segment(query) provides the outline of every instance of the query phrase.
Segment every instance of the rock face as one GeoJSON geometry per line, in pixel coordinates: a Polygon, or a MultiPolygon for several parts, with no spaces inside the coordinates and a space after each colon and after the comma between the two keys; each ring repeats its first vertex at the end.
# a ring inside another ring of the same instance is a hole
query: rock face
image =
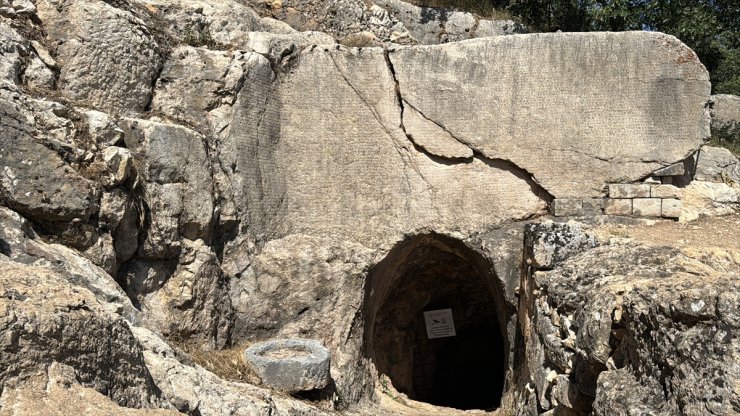
{"type": "MultiPolygon", "coordinates": [[[[237,129],[224,142],[224,148],[247,145],[250,151],[235,156],[231,150],[222,153],[223,166],[239,165],[241,182],[259,185],[248,192],[261,203],[250,208],[249,222],[273,238],[292,232],[346,232],[367,243],[381,236],[431,226],[437,229],[473,230],[498,219],[522,218],[540,211],[548,193],[558,197],[598,197],[607,183],[638,180],[661,167],[677,162],[696,149],[707,132],[708,120],[703,108],[709,89],[705,71],[692,52],[669,36],[640,33],[572,35],[557,34],[494,38],[433,47],[403,48],[385,54],[377,49],[362,50],[313,48],[298,55],[289,72],[279,77],[273,88],[278,99],[265,102],[264,117],[237,129]],[[568,81],[555,74],[572,52],[595,57],[581,72],[570,71],[568,81]],[[645,83],[659,85],[676,82],[674,94],[643,94],[645,83]],[[641,77],[620,79],[618,66],[627,61],[635,64],[641,77]],[[548,59],[535,65],[524,65],[523,50],[537,50],[548,59]],[[578,99],[567,100],[565,92],[546,107],[542,96],[553,90],[569,92],[578,99]],[[675,117],[675,123],[658,126],[647,121],[670,108],[675,109],[659,117],[675,117]],[[605,100],[608,82],[620,83],[623,94],[605,100]],[[492,60],[512,63],[510,72],[483,64],[492,60]],[[248,135],[260,128],[271,140],[258,143],[248,135]],[[435,133],[415,143],[424,123],[435,133]],[[359,120],[349,125],[341,121],[347,119],[359,120]],[[482,107],[497,111],[478,111],[482,107]]],[[[234,115],[242,122],[250,121],[246,116],[234,115]]]]}
{"type": "MultiPolygon", "coordinates": [[[[673,192],[668,186],[635,184],[649,177],[672,177],[708,137],[709,77],[692,52],[672,36],[648,32],[493,36],[521,31],[516,25],[388,0],[378,2],[277,0],[269,4],[207,0],[0,0],[0,363],[0,413],[38,397],[42,414],[53,400],[81,396],[112,414],[120,405],[196,415],[322,414],[314,404],[294,400],[251,385],[224,380],[191,362],[174,344],[186,341],[207,350],[278,337],[319,339],[331,352],[334,396],[321,402],[326,408],[359,405],[375,398],[381,372],[413,399],[422,397],[411,354],[424,310],[432,301],[449,302],[466,324],[487,325],[495,334],[498,399],[538,412],[555,408],[606,413],[631,406],[630,395],[615,401],[613,383],[629,386],[639,398],[670,385],[645,411],[693,409],[703,398],[715,414],[728,405],[732,385],[714,385],[715,396],[687,390],[687,379],[708,393],[720,371],[735,378],[738,372],[721,353],[731,328],[733,284],[714,275],[736,269],[710,256],[704,266],[675,251],[617,251],[615,263],[637,266],[669,255],[670,261],[644,270],[667,278],[649,286],[641,279],[620,294],[605,275],[576,274],[575,266],[605,271],[628,280],[638,275],[610,263],[601,268],[589,253],[612,257],[595,243],[579,226],[558,224],[527,240],[543,243],[531,264],[522,263],[525,222],[554,210],[602,215],[606,188],[633,187],[673,192]],[[702,301],[716,309],[694,316],[668,287],[686,277],[672,262],[713,282],[702,301]],[[651,330],[667,341],[689,333],[710,362],[711,378],[673,357],[694,359],[693,352],[635,336],[651,330]],[[531,268],[548,268],[534,274],[539,295],[519,280],[531,268]],[[625,341],[615,350],[609,334],[612,327],[633,332],[615,339],[625,341]],[[619,350],[632,352],[630,366],[616,364],[619,350]],[[612,318],[611,305],[622,305],[622,319],[612,318]],[[645,287],[660,294],[652,304],[645,287]],[[608,313],[587,314],[604,306],[608,313]]],[[[720,207],[733,207],[735,163],[725,152],[704,148],[697,159],[699,180],[684,188],[684,202],[728,199],[720,207]]]]}
{"type": "Polygon", "coordinates": [[[709,135],[709,120],[702,106],[706,102],[709,89],[706,72],[692,51],[670,36],[630,32],[615,34],[543,34],[475,40],[453,45],[401,49],[389,55],[399,84],[400,97],[405,107],[411,107],[486,158],[507,160],[531,174],[536,181],[556,198],[600,196],[606,183],[635,181],[662,167],[683,159],[709,135]],[[675,124],[657,127],[649,121],[658,117],[674,117],[684,114],[675,124]],[[674,93],[664,94],[657,92],[675,76],[679,80],[674,93]],[[625,65],[635,69],[640,75],[626,78],[619,75],[625,65]],[[560,70],[566,62],[581,62],[565,73],[560,70]],[[665,138],[660,144],[647,145],[649,141],[659,137],[665,138]],[[530,51],[528,58],[512,51],[530,51]],[[452,74],[446,69],[449,65],[460,69],[452,74]],[[550,96],[549,91],[558,91],[557,96],[550,96]],[[496,66],[486,65],[492,61],[498,62],[496,66]],[[590,56],[585,61],[577,56],[590,56]]]}
{"type": "Polygon", "coordinates": [[[55,361],[74,367],[77,379],[84,385],[104,392],[120,405],[134,407],[151,407],[162,404],[149,374],[144,365],[141,351],[126,323],[121,317],[107,313],[90,291],[70,284],[59,274],[42,267],[25,266],[0,255],[0,277],[2,296],[0,306],[0,328],[3,334],[0,355],[5,364],[0,372],[0,387],[8,389],[10,383],[19,383],[42,372],[55,361]]]}
{"type": "Polygon", "coordinates": [[[740,271],[738,250],[680,251],[664,247],[612,244],[571,257],[559,268],[549,272],[537,271],[528,277],[521,312],[530,315],[522,329],[526,340],[527,360],[537,398],[531,408],[571,414],[705,414],[728,415],[738,412],[738,385],[726,381],[736,379],[740,369],[736,359],[740,343],[736,336],[738,304],[737,276],[740,271]]]}
{"type": "Polygon", "coordinates": [[[151,86],[162,64],[161,47],[150,30],[139,17],[129,11],[120,9],[102,1],[89,0],[44,0],[37,3],[39,18],[44,21],[50,37],[59,44],[56,58],[61,68],[58,87],[70,98],[106,111],[129,113],[145,110],[151,99],[151,86]]]}

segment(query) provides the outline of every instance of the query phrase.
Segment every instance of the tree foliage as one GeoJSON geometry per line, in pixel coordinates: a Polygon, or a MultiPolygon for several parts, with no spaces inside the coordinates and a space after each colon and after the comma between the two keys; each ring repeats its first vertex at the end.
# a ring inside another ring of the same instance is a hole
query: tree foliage
{"type": "Polygon", "coordinates": [[[676,36],[693,49],[710,72],[714,92],[740,95],[740,1],[736,0],[492,0],[494,7],[506,10],[518,17],[534,31],[601,31],[652,30],[664,32],[676,36]]]}

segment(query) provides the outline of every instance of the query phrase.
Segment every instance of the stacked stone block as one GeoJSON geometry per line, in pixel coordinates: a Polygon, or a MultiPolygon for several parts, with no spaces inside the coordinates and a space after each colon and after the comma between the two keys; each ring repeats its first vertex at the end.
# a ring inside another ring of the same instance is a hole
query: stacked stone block
{"type": "Polygon", "coordinates": [[[553,204],[553,211],[555,216],[586,216],[603,214],[624,216],[678,218],[681,211],[681,204],[682,190],[672,185],[659,183],[612,184],[608,185],[608,198],[580,199],[554,199],[553,204]]]}

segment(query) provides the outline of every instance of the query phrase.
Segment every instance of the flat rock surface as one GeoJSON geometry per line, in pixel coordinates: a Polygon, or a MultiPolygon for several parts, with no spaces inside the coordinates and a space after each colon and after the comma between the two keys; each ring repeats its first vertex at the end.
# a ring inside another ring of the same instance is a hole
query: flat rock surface
{"type": "Polygon", "coordinates": [[[709,98],[709,83],[707,73],[694,53],[672,36],[643,32],[567,34],[566,33],[507,36],[442,45],[398,49],[389,54],[399,85],[401,98],[430,120],[443,127],[454,137],[489,158],[508,160],[528,172],[555,197],[598,197],[605,184],[634,181],[661,167],[680,161],[701,144],[701,138],[709,135],[709,118],[703,107],[709,98]]]}

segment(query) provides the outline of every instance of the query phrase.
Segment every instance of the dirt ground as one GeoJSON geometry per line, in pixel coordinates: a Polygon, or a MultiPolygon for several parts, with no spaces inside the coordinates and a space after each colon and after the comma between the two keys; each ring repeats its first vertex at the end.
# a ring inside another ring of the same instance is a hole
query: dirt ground
{"type": "Polygon", "coordinates": [[[671,220],[647,220],[638,225],[608,224],[593,227],[591,231],[602,241],[607,241],[611,238],[626,238],[633,239],[637,242],[654,245],[667,245],[681,248],[686,247],[697,247],[708,248],[712,247],[735,250],[740,249],[740,213],[719,217],[702,218],[686,223],[682,223],[671,220]]]}

